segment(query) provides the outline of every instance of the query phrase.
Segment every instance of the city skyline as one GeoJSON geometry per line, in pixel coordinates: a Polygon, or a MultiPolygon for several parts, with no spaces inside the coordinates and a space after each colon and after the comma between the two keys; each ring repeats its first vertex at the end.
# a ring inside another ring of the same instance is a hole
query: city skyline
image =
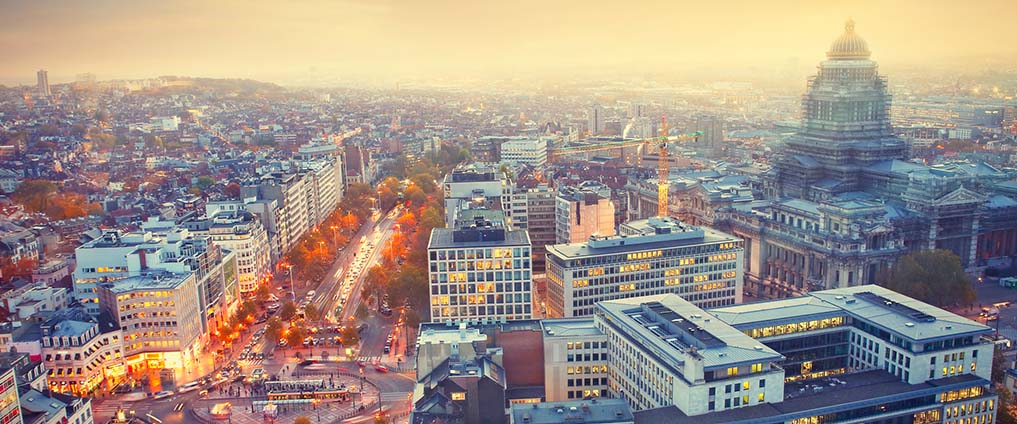
{"type": "Polygon", "coordinates": [[[340,2],[264,3],[257,7],[231,2],[208,4],[187,1],[137,4],[110,0],[70,6],[58,2],[2,3],[5,18],[0,18],[0,48],[9,54],[0,70],[0,84],[31,85],[34,70],[48,69],[53,83],[71,82],[79,73],[92,72],[104,79],[129,79],[171,75],[251,78],[293,86],[371,78],[392,81],[402,78],[449,78],[570,77],[638,69],[640,74],[710,69],[767,68],[798,74],[810,70],[848,18],[856,20],[859,33],[873,44],[873,58],[888,66],[973,66],[1017,55],[1017,48],[998,35],[998,28],[1017,15],[1016,8],[1004,1],[983,2],[979,8],[962,8],[947,2],[897,2],[890,4],[862,1],[840,4],[797,2],[759,3],[734,1],[716,5],[559,2],[549,5],[525,2],[508,5],[485,2],[430,2],[416,3],[344,1],[340,2]]]}

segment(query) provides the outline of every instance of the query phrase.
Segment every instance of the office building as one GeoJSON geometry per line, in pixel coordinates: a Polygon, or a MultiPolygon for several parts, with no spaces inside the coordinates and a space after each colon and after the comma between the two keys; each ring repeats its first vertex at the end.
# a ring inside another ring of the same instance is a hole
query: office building
{"type": "Polygon", "coordinates": [[[564,318],[562,319],[546,319],[541,321],[543,332],[544,398],[545,402],[557,402],[608,397],[608,349],[607,336],[594,325],[593,319],[585,318],[564,318]]]}
{"type": "Polygon", "coordinates": [[[532,246],[533,269],[534,273],[543,273],[545,269],[546,246],[556,244],[555,219],[556,197],[556,190],[545,184],[539,184],[534,187],[526,188],[518,185],[513,189],[510,206],[504,210],[512,229],[524,230],[528,233],[532,246]]]}
{"type": "Polygon", "coordinates": [[[622,235],[592,239],[583,243],[560,244],[548,247],[547,267],[548,287],[547,301],[548,315],[554,317],[579,317],[594,314],[596,302],[654,294],[675,293],[703,308],[741,303],[742,294],[742,266],[744,245],[740,239],[712,229],[690,226],[669,218],[663,219],[651,218],[624,224],[622,235]]]}
{"type": "Polygon", "coordinates": [[[555,222],[556,240],[557,244],[582,242],[588,240],[592,237],[607,237],[615,234],[615,207],[611,197],[611,192],[610,188],[601,184],[587,181],[575,186],[559,186],[555,203],[555,222]]]}
{"type": "Polygon", "coordinates": [[[993,331],[988,327],[878,286],[862,286],[812,292],[804,296],[761,303],[725,307],[696,313],[700,318],[680,322],[719,322],[754,340],[760,348],[778,352],[784,359],[771,366],[780,368],[784,375],[781,395],[775,397],[765,394],[766,403],[751,403],[757,384],[749,383],[749,407],[744,404],[744,386],[738,391],[726,384],[717,388],[706,400],[714,412],[685,409],[677,405],[636,413],[636,419],[667,416],[674,423],[764,423],[867,422],[994,422],[997,402],[989,382],[994,344],[987,338],[993,331]],[[740,409],[719,408],[722,403],[742,396],[740,409]]]}
{"type": "Polygon", "coordinates": [[[52,95],[48,78],[48,72],[45,70],[39,70],[37,73],[37,91],[39,96],[44,97],[49,97],[52,95]]]}
{"type": "Polygon", "coordinates": [[[541,169],[547,164],[548,146],[548,141],[540,138],[532,138],[516,137],[508,140],[501,144],[500,155],[501,162],[516,165],[521,165],[528,166],[535,169],[541,169]]]}
{"type": "Polygon", "coordinates": [[[14,424],[20,424],[25,423],[21,414],[19,392],[16,377],[15,368],[11,367],[0,367],[0,422],[14,424]]]}
{"type": "Polygon", "coordinates": [[[591,106],[587,113],[587,120],[588,118],[587,128],[590,134],[595,135],[605,132],[606,128],[606,118],[604,109],[600,104],[596,104],[591,106]]]}
{"type": "Polygon", "coordinates": [[[343,196],[343,184],[341,160],[339,156],[334,156],[317,160],[300,162],[301,168],[309,179],[307,186],[310,195],[307,201],[308,210],[307,214],[310,226],[315,228],[323,223],[337,207],[343,196]]]}
{"type": "Polygon", "coordinates": [[[446,175],[442,183],[443,194],[446,212],[446,226],[451,227],[457,218],[459,211],[470,208],[481,207],[489,209],[505,209],[508,215],[510,208],[502,207],[512,202],[513,184],[510,177],[499,169],[497,165],[486,163],[472,163],[457,166],[452,172],[446,175]]]}
{"type": "Polygon", "coordinates": [[[213,243],[235,253],[238,284],[241,295],[253,292],[271,270],[271,256],[267,232],[259,219],[253,214],[246,210],[244,204],[237,202],[208,202],[206,206],[205,215],[197,219],[186,221],[179,224],[197,236],[207,236],[213,243]]]}
{"type": "Polygon", "coordinates": [[[490,210],[466,210],[461,212],[451,228],[437,228],[432,230],[428,246],[428,254],[431,318],[435,322],[461,321],[529,319],[532,315],[531,294],[531,245],[527,232],[506,229],[504,213],[490,210]]]}
{"type": "Polygon", "coordinates": [[[74,295],[92,316],[98,316],[100,311],[96,291],[98,285],[117,282],[123,279],[160,271],[181,275],[193,274],[197,288],[197,306],[200,311],[198,322],[205,339],[219,326],[223,325],[231,310],[236,307],[239,296],[236,255],[231,251],[224,250],[206,237],[194,237],[186,228],[175,227],[168,231],[159,233],[146,231],[125,234],[115,230],[105,232],[101,237],[84,244],[75,250],[76,266],[73,279],[74,295]]]}
{"type": "Polygon", "coordinates": [[[532,404],[512,404],[510,411],[510,424],[545,424],[568,423],[591,424],[635,424],[634,417],[631,410],[625,401],[620,399],[593,399],[558,402],[551,402],[532,404]]]}
{"type": "Polygon", "coordinates": [[[201,342],[203,331],[201,318],[203,314],[199,300],[199,284],[195,273],[152,272],[98,285],[99,308],[111,317],[122,332],[123,354],[128,373],[149,369],[169,368],[182,372],[200,359],[203,352],[201,342]]]}
{"type": "Polygon", "coordinates": [[[717,156],[723,150],[723,124],[716,116],[701,116],[694,119],[692,131],[702,131],[703,135],[699,137],[695,145],[690,147],[710,157],[717,156]]]}

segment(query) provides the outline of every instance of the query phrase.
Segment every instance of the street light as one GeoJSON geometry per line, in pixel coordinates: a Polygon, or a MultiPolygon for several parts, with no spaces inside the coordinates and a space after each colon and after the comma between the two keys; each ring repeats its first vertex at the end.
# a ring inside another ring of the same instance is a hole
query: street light
{"type": "Polygon", "coordinates": [[[283,266],[286,266],[288,270],[290,282],[291,297],[294,302],[296,301],[294,281],[293,278],[293,265],[291,264],[286,264],[283,266]]]}

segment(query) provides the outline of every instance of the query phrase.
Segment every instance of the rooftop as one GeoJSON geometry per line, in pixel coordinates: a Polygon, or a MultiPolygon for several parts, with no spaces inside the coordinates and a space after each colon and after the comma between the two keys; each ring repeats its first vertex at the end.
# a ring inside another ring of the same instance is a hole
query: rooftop
{"type": "Polygon", "coordinates": [[[719,319],[733,326],[744,329],[824,317],[849,315],[865,320],[890,332],[914,341],[929,341],[966,335],[976,335],[990,332],[991,328],[939,308],[908,297],[876,285],[858,286],[811,292],[799,297],[718,308],[708,311],[719,319]]]}
{"type": "Polygon", "coordinates": [[[176,289],[193,276],[193,274],[178,274],[167,272],[158,272],[149,274],[136,276],[132,276],[110,283],[103,284],[102,287],[110,289],[114,294],[118,294],[138,290],[152,290],[156,289],[167,290],[171,290],[176,289]]]}
{"type": "Polygon", "coordinates": [[[562,318],[558,319],[545,319],[541,321],[544,331],[547,336],[564,337],[589,336],[600,336],[604,334],[595,327],[594,322],[592,318],[562,318]]]}
{"type": "Polygon", "coordinates": [[[661,219],[655,218],[644,220],[634,221],[624,224],[627,228],[637,233],[592,239],[586,242],[551,245],[547,246],[548,254],[564,259],[598,255],[605,255],[655,249],[659,249],[737,241],[736,237],[708,228],[690,226],[670,218],[661,219]]]}
{"type": "Polygon", "coordinates": [[[705,369],[717,369],[744,363],[772,362],[783,359],[782,355],[675,294],[665,294],[607,301],[597,303],[598,313],[603,312],[625,332],[661,356],[662,360],[676,364],[685,360],[686,355],[701,357],[705,369]]]}
{"type": "Polygon", "coordinates": [[[547,402],[531,404],[514,404],[511,408],[511,422],[520,424],[524,423],[535,424],[570,423],[576,423],[597,424],[633,422],[633,414],[626,402],[622,399],[591,399],[560,402],[547,402]]]}

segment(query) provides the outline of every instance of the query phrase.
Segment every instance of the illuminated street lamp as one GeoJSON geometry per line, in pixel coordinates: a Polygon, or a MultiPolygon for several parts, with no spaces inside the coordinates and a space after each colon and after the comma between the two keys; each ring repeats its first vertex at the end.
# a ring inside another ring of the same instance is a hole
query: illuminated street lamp
{"type": "Polygon", "coordinates": [[[290,283],[291,296],[293,301],[296,302],[295,291],[293,276],[293,265],[291,264],[283,264],[283,266],[287,267],[289,275],[290,283]]]}

